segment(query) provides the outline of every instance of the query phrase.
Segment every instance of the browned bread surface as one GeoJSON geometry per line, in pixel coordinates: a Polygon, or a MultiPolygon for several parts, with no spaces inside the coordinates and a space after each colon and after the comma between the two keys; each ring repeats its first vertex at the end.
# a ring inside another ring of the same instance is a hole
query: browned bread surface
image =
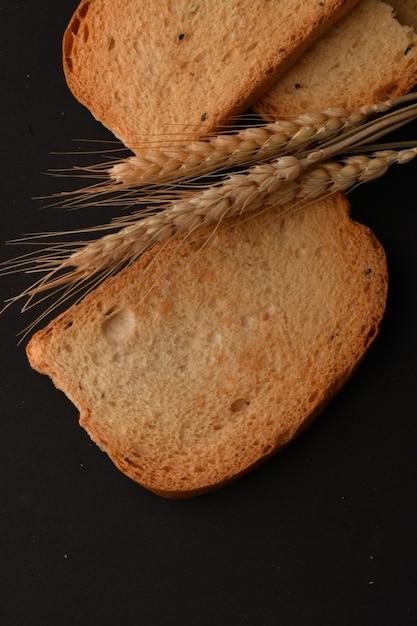
{"type": "MultiPolygon", "coordinates": [[[[376,0],[363,0],[352,11],[324,33],[298,60],[291,68],[260,100],[253,108],[266,119],[276,119],[290,115],[333,107],[341,107],[353,111],[365,105],[399,96],[409,92],[417,82],[417,35],[412,26],[417,22],[417,11],[413,21],[405,25],[395,19],[392,4],[376,0]]],[[[410,7],[408,13],[402,12],[403,19],[413,17],[410,7]]]]}
{"type": "Polygon", "coordinates": [[[195,233],[180,244],[176,239],[164,251],[157,248],[100,287],[33,336],[26,350],[31,364],[38,371],[49,376],[80,410],[80,424],[123,472],[147,488],[166,497],[179,498],[190,497],[224,485],[270,457],[305,428],[349,378],[377,334],[386,303],[387,271],[384,252],[372,232],[348,218],[348,201],[340,193],[298,210],[271,209],[252,218],[231,218],[216,229],[195,233]]]}
{"type": "Polygon", "coordinates": [[[141,146],[152,138],[159,144],[165,138],[169,144],[178,136],[183,140],[215,129],[225,120],[244,111],[255,102],[320,34],[355,5],[359,0],[328,0],[322,3],[315,0],[218,0],[214,3],[206,0],[83,0],[68,25],[63,40],[63,64],[68,85],[75,97],[87,107],[93,115],[134,151],[141,151],[141,146]]]}

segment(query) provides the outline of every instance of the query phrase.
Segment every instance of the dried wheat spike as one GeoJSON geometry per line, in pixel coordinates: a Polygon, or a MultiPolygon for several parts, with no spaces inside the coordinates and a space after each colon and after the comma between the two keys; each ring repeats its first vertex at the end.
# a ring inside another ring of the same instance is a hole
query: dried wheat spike
{"type": "Polygon", "coordinates": [[[332,141],[337,141],[342,137],[348,137],[359,128],[364,127],[378,116],[417,100],[417,94],[409,94],[399,98],[365,106],[354,112],[333,108],[305,113],[293,119],[279,120],[268,124],[252,126],[236,132],[205,137],[198,140],[132,156],[110,164],[94,165],[84,169],[76,168],[77,173],[83,171],[93,177],[102,177],[104,181],[73,192],[58,194],[62,206],[110,205],[121,204],[130,206],[132,202],[131,190],[138,198],[139,188],[143,188],[144,200],[156,204],[164,200],[164,194],[155,193],[155,186],[173,185],[199,179],[205,175],[237,166],[248,167],[255,163],[266,162],[283,155],[296,155],[332,141]],[[120,193],[120,197],[108,195],[120,193]]]}
{"type": "MultiPolygon", "coordinates": [[[[70,292],[97,277],[98,282],[109,275],[116,273],[121,267],[132,262],[156,244],[166,242],[179,235],[191,232],[208,224],[218,225],[221,221],[234,215],[266,210],[272,206],[282,206],[293,210],[314,200],[377,178],[383,175],[392,164],[406,164],[417,156],[417,147],[400,151],[386,150],[375,152],[372,156],[358,155],[348,156],[340,162],[328,161],[307,167],[307,160],[302,165],[296,157],[281,157],[273,163],[254,166],[245,174],[231,175],[224,184],[210,187],[193,197],[173,204],[161,211],[142,219],[135,214],[125,218],[126,225],[118,231],[107,235],[76,248],[71,252],[66,243],[64,249],[51,247],[38,259],[37,270],[47,273],[17,298],[28,297],[29,301],[43,292],[68,287],[70,292]]],[[[28,262],[33,271],[33,258],[29,258],[28,262]]]]}

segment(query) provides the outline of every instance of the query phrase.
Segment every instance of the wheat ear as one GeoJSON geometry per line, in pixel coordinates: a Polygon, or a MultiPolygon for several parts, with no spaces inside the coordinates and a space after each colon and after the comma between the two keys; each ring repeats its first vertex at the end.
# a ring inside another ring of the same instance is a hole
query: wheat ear
{"type": "Polygon", "coordinates": [[[344,109],[330,109],[326,111],[308,113],[293,120],[280,120],[261,126],[248,127],[233,134],[221,134],[192,142],[185,145],[132,156],[110,167],[107,171],[109,179],[125,187],[136,187],[151,182],[169,182],[215,171],[219,168],[228,168],[243,164],[248,164],[251,160],[264,161],[284,153],[290,154],[313,143],[335,135],[344,128],[363,123],[366,114],[352,115],[344,109]]]}
{"type": "Polygon", "coordinates": [[[256,162],[267,162],[279,156],[296,154],[351,134],[377,116],[416,100],[417,94],[408,94],[398,98],[365,106],[354,112],[339,108],[308,112],[292,119],[281,120],[261,125],[256,125],[231,133],[210,136],[188,143],[128,157],[110,165],[105,164],[75,169],[96,177],[104,177],[104,181],[76,191],[59,194],[55,197],[61,199],[59,204],[66,207],[96,205],[108,205],[123,204],[130,207],[132,200],[129,191],[134,190],[134,200],[138,198],[138,188],[142,187],[144,196],[153,191],[152,203],[160,203],[168,197],[159,190],[156,195],[152,189],[158,185],[173,185],[237,166],[247,167],[256,162]],[[121,196],[109,195],[117,193],[121,196]]]}
{"type": "MultiPolygon", "coordinates": [[[[392,150],[380,150],[369,157],[363,154],[349,156],[341,161],[325,161],[317,165],[304,166],[294,157],[281,157],[271,164],[256,165],[246,174],[231,175],[226,183],[206,189],[192,198],[173,204],[162,211],[141,220],[134,215],[128,217],[130,223],[120,230],[83,245],[70,253],[69,244],[48,248],[46,258],[39,257],[36,270],[48,273],[18,297],[32,298],[46,291],[77,286],[92,280],[96,276],[107,276],[115,273],[123,266],[135,260],[158,243],[163,243],[182,233],[192,232],[207,224],[217,224],[225,218],[266,209],[271,206],[303,205],[321,197],[373,180],[383,175],[392,164],[406,164],[417,156],[417,147],[398,151],[392,150]]],[[[28,257],[28,262],[33,272],[33,259],[28,257]]],[[[25,264],[25,259],[20,259],[19,268],[25,264]]]]}
{"type": "Polygon", "coordinates": [[[272,163],[256,165],[245,174],[232,174],[222,185],[209,187],[193,197],[173,204],[161,212],[143,219],[130,215],[130,223],[116,233],[111,233],[73,253],[65,262],[65,266],[79,268],[83,274],[92,261],[95,271],[100,271],[113,264],[118,265],[139,256],[156,244],[167,240],[183,232],[197,229],[208,223],[217,223],[227,217],[261,209],[267,205],[279,205],[302,200],[312,200],[328,194],[347,189],[357,184],[367,182],[383,175],[392,164],[406,164],[417,156],[417,147],[399,151],[391,150],[377,151],[370,157],[362,154],[349,156],[340,163],[335,161],[325,161],[316,166],[311,166],[309,157],[301,161],[294,157],[280,157],[272,163]]]}
{"type": "Polygon", "coordinates": [[[163,199],[161,192],[161,185],[173,185],[200,178],[207,174],[218,172],[237,166],[248,166],[252,163],[268,161],[280,155],[296,153],[354,127],[362,124],[381,107],[386,106],[381,104],[353,113],[339,108],[307,113],[293,120],[278,120],[271,123],[249,127],[237,132],[204,137],[189,143],[180,144],[128,157],[110,165],[106,164],[93,165],[82,169],[76,168],[75,172],[103,178],[105,182],[100,182],[73,192],[65,192],[53,197],[64,198],[58,203],[66,208],[103,204],[120,204],[119,198],[108,194],[121,193],[121,201],[129,206],[130,200],[129,191],[133,190],[137,199],[140,186],[145,196],[152,189],[152,203],[160,203],[163,199]],[[158,194],[153,192],[158,185],[158,194]]]}
{"type": "Polygon", "coordinates": [[[293,154],[364,124],[370,118],[378,114],[386,112],[399,104],[415,99],[416,95],[408,94],[403,97],[365,106],[353,112],[340,108],[330,108],[325,110],[308,112],[292,119],[281,119],[262,125],[254,126],[240,130],[233,134],[221,134],[192,142],[181,146],[135,155],[111,166],[107,171],[109,179],[125,187],[137,187],[150,182],[161,183],[177,181],[197,175],[199,176],[219,168],[228,168],[243,164],[248,165],[254,161],[266,161],[281,155],[293,154]]]}

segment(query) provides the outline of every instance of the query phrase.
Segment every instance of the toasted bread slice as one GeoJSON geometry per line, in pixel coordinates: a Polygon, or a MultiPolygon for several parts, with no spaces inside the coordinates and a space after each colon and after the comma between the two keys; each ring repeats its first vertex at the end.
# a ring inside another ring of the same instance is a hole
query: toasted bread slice
{"type": "Polygon", "coordinates": [[[395,19],[393,9],[388,3],[377,0],[364,0],[316,41],[291,68],[283,78],[279,79],[270,91],[263,96],[254,108],[264,119],[278,119],[286,116],[329,107],[341,107],[353,111],[365,105],[399,96],[409,92],[417,82],[417,35],[412,27],[403,25],[395,19]]]}
{"type": "Polygon", "coordinates": [[[168,247],[155,249],[105,283],[33,336],[26,349],[32,367],[49,377],[80,410],[80,422],[100,448],[107,453],[120,470],[151,491],[170,498],[186,498],[218,488],[263,462],[303,430],[348,380],[378,332],[386,302],[387,270],[384,252],[372,232],[350,219],[346,197],[340,193],[303,208],[276,208],[251,217],[230,218],[214,229],[194,233],[184,240],[173,240],[168,247]]]}
{"type": "Polygon", "coordinates": [[[185,141],[216,129],[227,119],[244,111],[257,100],[316,38],[355,5],[359,0],[328,0],[322,3],[315,0],[277,0],[270,2],[263,0],[219,0],[214,4],[208,0],[83,0],[70,21],[63,38],[63,64],[68,85],[75,97],[89,109],[94,116],[136,153],[148,148],[150,140],[160,146],[164,139],[169,145],[176,140],[185,141]]]}

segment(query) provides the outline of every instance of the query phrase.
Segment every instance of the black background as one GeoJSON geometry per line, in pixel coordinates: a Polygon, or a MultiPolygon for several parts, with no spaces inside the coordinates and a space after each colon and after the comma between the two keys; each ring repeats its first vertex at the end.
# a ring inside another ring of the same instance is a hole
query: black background
{"type": "MultiPolygon", "coordinates": [[[[390,289],[387,310],[381,332],[357,374],[302,437],[257,471],[217,493],[184,502],[168,501],[153,495],[123,476],[77,425],[77,410],[47,379],[31,370],[16,336],[32,318],[13,307],[0,316],[1,365],[0,386],[0,545],[0,622],[11,626],[37,624],[243,625],[400,626],[417,625],[417,418],[416,348],[417,204],[417,162],[391,170],[384,178],[351,192],[352,216],[372,228],[386,249],[390,273],[390,289]]],[[[67,189],[71,181],[42,175],[47,169],[78,164],[77,156],[52,153],[86,149],[78,139],[108,139],[112,138],[71,95],[65,85],[61,64],[61,36],[77,4],[77,0],[0,2],[1,131],[1,260],[10,258],[14,251],[3,243],[26,232],[54,230],[91,222],[89,210],[67,213],[61,209],[45,209],[42,201],[31,198],[67,189]]],[[[29,280],[21,275],[0,279],[2,300],[19,293],[29,280]]],[[[406,130],[417,141],[417,123],[406,130]]]]}

